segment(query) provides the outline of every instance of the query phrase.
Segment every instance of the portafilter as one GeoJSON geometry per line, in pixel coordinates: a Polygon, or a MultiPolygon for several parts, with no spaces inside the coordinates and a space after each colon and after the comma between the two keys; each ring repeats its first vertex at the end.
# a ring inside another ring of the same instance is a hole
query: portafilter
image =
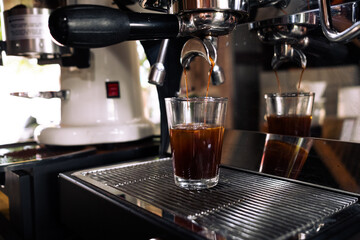
{"type": "MultiPolygon", "coordinates": [[[[209,63],[209,57],[213,57],[216,61],[217,41],[217,37],[221,35],[229,34],[235,27],[238,23],[245,22],[249,14],[249,0],[207,1],[180,0],[162,1],[148,1],[144,0],[140,2],[141,7],[162,12],[166,12],[165,14],[150,12],[138,12],[126,11],[114,8],[96,5],[72,5],[60,8],[54,11],[49,18],[49,25],[50,31],[54,39],[60,44],[72,47],[81,48],[91,48],[104,47],[128,40],[164,39],[163,43],[160,50],[157,63],[153,65],[149,81],[158,85],[162,85],[165,73],[165,69],[163,66],[164,58],[167,47],[167,39],[186,36],[199,38],[203,43],[204,54],[198,55],[206,58],[209,63]],[[208,52],[215,53],[209,56],[208,52]]],[[[217,65],[214,71],[215,78],[217,83],[223,82],[221,70],[217,65]]],[[[187,50],[187,58],[192,50],[187,50]]],[[[194,49],[194,55],[199,51],[194,49]]]]}

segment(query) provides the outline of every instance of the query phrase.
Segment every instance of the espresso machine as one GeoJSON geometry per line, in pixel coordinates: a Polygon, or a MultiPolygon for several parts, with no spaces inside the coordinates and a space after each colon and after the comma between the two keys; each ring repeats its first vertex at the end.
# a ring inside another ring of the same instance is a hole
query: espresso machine
{"type": "Polygon", "coordinates": [[[182,67],[189,67],[191,61],[197,56],[203,56],[209,64],[211,57],[216,64],[212,75],[213,83],[217,85],[224,81],[224,76],[221,67],[217,65],[217,40],[218,36],[230,33],[236,24],[244,20],[248,14],[248,4],[235,2],[221,3],[216,2],[209,5],[205,3],[183,3],[175,1],[174,3],[142,1],[140,5],[146,9],[156,10],[168,14],[148,13],[138,13],[127,11],[123,11],[92,5],[75,5],[60,9],[54,12],[49,20],[49,27],[55,40],[64,45],[79,48],[96,48],[110,45],[127,40],[165,39],[160,42],[152,41],[142,41],[147,56],[152,66],[149,78],[149,82],[157,85],[161,113],[161,127],[162,137],[160,155],[166,156],[168,148],[168,139],[166,119],[164,112],[164,98],[175,95],[179,89],[182,67]],[[176,60],[181,58],[181,64],[177,61],[173,64],[168,64],[167,56],[174,56],[176,60]],[[207,10],[220,8],[220,11],[207,10]],[[178,51],[184,45],[183,52],[178,51]],[[189,38],[191,36],[198,36],[198,38],[189,38]],[[204,11],[197,11],[200,7],[204,11]]]}
{"type": "MultiPolygon", "coordinates": [[[[139,2],[142,9],[134,12],[130,6],[115,0],[119,10],[89,5],[68,6],[54,11],[49,20],[50,32],[60,45],[84,48],[102,47],[125,41],[140,40],[152,66],[148,81],[157,85],[161,115],[161,145],[159,157],[145,162],[132,162],[99,167],[60,174],[60,201],[62,222],[81,236],[110,239],[119,235],[145,239],[349,239],[359,237],[359,203],[358,159],[359,147],[358,143],[312,139],[312,149],[298,179],[289,179],[259,172],[264,147],[267,141],[267,134],[260,132],[243,131],[227,126],[224,138],[220,183],[215,188],[204,191],[185,191],[173,185],[171,159],[168,154],[168,135],[164,104],[164,97],[178,96],[183,69],[193,68],[198,56],[208,64],[214,59],[215,65],[211,82],[218,88],[230,81],[234,90],[239,85],[240,79],[228,79],[229,73],[224,70],[227,66],[221,62],[221,40],[225,38],[225,45],[230,44],[226,36],[236,35],[238,42],[233,44],[235,50],[239,45],[248,50],[258,41],[270,48],[270,53],[264,56],[247,51],[244,55],[234,55],[235,61],[249,67],[263,57],[268,69],[277,70],[290,66],[305,68],[314,64],[314,58],[336,55],[342,61],[346,58],[341,45],[358,40],[359,32],[359,1],[353,1],[300,1],[189,1],[183,0],[159,1],[143,0],[139,2]],[[256,33],[256,39],[244,37],[246,31],[256,33]],[[130,231],[131,227],[141,226],[142,232],[130,231]],[[92,212],[87,212],[99,203],[103,204],[92,212]],[[89,232],[89,227],[98,229],[89,232]]],[[[237,100],[246,106],[248,101],[256,103],[252,98],[242,101],[241,94],[229,100],[236,106],[229,109],[231,117],[236,117],[237,100]]],[[[249,97],[253,90],[244,85],[243,93],[249,97]]],[[[248,111],[239,117],[251,117],[248,111]]]]}
{"type": "Polygon", "coordinates": [[[331,1],[307,1],[294,3],[294,1],[214,1],[210,2],[202,1],[194,3],[193,1],[148,1],[144,0],[139,2],[141,7],[152,12],[134,12],[128,7],[118,10],[90,5],[77,5],[65,7],[55,11],[50,18],[49,25],[51,33],[56,41],[62,45],[80,48],[95,48],[102,47],[125,41],[141,40],[148,58],[152,66],[149,78],[149,82],[157,85],[161,112],[162,148],[159,155],[165,155],[168,148],[167,129],[163,99],[178,94],[183,67],[188,69],[197,55],[203,58],[210,64],[210,59],[214,59],[215,65],[211,78],[214,85],[219,85],[225,81],[224,71],[218,63],[218,41],[220,37],[228,35],[238,26],[244,23],[249,23],[249,30],[258,32],[259,39],[265,43],[274,46],[274,53],[271,64],[272,68],[277,69],[285,62],[295,62],[298,66],[305,68],[307,64],[307,58],[303,51],[309,48],[311,53],[325,52],[334,47],[333,43],[350,41],[359,35],[358,8],[358,1],[351,1],[346,4],[331,7],[331,1]],[[332,21],[332,16],[342,16],[349,23],[345,28],[337,25],[338,21],[332,21]],[[319,25],[322,30],[319,38],[309,36],[314,28],[319,35],[319,25]],[[167,56],[171,56],[174,63],[170,64],[167,56]],[[273,7],[278,11],[266,11],[273,7]],[[147,41],[155,39],[164,39],[160,41],[147,41]],[[166,72],[171,72],[171,76],[166,72]]]}

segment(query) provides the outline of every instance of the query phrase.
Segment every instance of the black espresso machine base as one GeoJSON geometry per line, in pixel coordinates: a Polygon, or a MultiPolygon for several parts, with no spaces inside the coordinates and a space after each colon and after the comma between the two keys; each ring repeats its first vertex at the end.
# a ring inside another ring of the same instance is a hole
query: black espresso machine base
{"type": "Polygon", "coordinates": [[[73,171],[96,166],[124,162],[135,159],[158,155],[159,144],[157,138],[150,138],[132,142],[97,145],[89,146],[76,146],[70,147],[46,146],[35,143],[23,143],[0,146],[0,223],[0,240],[2,236],[5,240],[20,239],[26,240],[41,239],[71,239],[65,228],[60,224],[58,207],[59,203],[58,178],[58,174],[61,172],[73,171]]]}
{"type": "Polygon", "coordinates": [[[80,239],[111,239],[125,237],[133,239],[303,239],[350,239],[357,236],[360,231],[360,207],[357,196],[296,181],[287,180],[258,173],[224,166],[221,167],[219,184],[213,188],[199,191],[187,191],[174,185],[171,158],[125,163],[60,174],[60,210],[62,222],[80,239]]]}

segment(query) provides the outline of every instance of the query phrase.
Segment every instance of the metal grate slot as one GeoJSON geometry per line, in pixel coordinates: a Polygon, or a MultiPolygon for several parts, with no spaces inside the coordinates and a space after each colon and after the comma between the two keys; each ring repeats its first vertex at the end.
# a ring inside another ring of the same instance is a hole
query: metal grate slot
{"type": "Polygon", "coordinates": [[[152,206],[173,216],[182,218],[206,230],[199,233],[206,237],[210,237],[214,234],[223,236],[228,239],[287,239],[313,226],[328,217],[357,202],[357,198],[352,196],[283,180],[227,168],[221,168],[219,184],[215,188],[199,191],[188,191],[175,186],[173,179],[172,163],[170,159],[161,159],[141,163],[127,164],[121,164],[107,168],[95,169],[74,173],[74,175],[105,190],[111,188],[111,192],[129,196],[128,200],[139,206],[152,206]]]}

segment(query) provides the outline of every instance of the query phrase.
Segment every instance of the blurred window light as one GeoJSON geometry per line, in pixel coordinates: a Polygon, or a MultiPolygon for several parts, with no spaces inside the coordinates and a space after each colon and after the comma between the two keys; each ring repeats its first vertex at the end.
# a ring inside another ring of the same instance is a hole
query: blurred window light
{"type": "Polygon", "coordinates": [[[32,98],[34,99],[12,96],[9,94],[19,92],[60,91],[60,66],[56,64],[46,65],[42,66],[38,65],[36,59],[31,59],[15,56],[3,56],[3,66],[0,66],[0,111],[3,115],[0,119],[0,144],[12,143],[24,141],[32,140],[34,128],[39,124],[56,124],[60,122],[60,111],[61,103],[60,99],[48,99],[32,98]]]}

